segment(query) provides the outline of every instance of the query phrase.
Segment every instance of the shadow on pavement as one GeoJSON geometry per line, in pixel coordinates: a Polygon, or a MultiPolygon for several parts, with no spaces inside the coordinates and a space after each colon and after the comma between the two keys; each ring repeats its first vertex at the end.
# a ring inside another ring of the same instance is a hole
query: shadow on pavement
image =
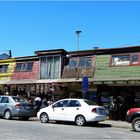
{"type": "Polygon", "coordinates": [[[52,122],[48,122],[51,123],[56,124],[60,125],[58,124],[63,125],[71,125],[79,127],[104,127],[102,128],[107,127],[113,127],[109,124],[95,123],[91,122],[92,123],[87,123],[83,126],[77,126],[74,122],[70,122],[56,121],[57,122],[54,121],[52,122]]]}
{"type": "MultiPolygon", "coordinates": [[[[104,127],[102,128],[107,127],[113,127],[109,124],[104,124],[100,122],[98,123],[93,122],[87,123],[83,126],[77,126],[74,122],[70,122],[56,121],[51,121],[47,123],[54,124],[58,125],[56,124],[60,125],[58,124],[63,125],[71,125],[79,127],[104,127]]],[[[20,117],[12,117],[12,119],[8,121],[13,121],[11,120],[16,121],[25,121],[30,122],[39,121],[41,123],[36,117],[32,117],[28,119],[30,120],[22,120],[18,118],[20,117]]],[[[6,120],[3,118],[2,118],[2,119],[6,120]]]]}

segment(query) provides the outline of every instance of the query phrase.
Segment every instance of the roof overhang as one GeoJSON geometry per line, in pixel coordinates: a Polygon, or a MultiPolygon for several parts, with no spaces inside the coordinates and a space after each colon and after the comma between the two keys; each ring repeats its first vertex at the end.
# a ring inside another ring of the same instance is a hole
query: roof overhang
{"type": "Polygon", "coordinates": [[[36,83],[36,80],[24,79],[22,80],[0,80],[0,85],[6,85],[19,84],[31,84],[36,83]]]}
{"type": "MultiPolygon", "coordinates": [[[[16,80],[0,80],[0,84],[2,85],[7,84],[7,85],[20,84],[45,84],[49,83],[47,84],[56,83],[65,83],[78,82],[82,82],[82,78],[77,79],[75,78],[70,78],[66,79],[41,79],[37,80],[33,79],[32,81],[32,79],[28,79],[16,80]]],[[[89,83],[90,82],[93,82],[93,78],[88,78],[89,83]]]]}
{"type": "MultiPolygon", "coordinates": [[[[82,82],[82,78],[77,79],[75,78],[69,78],[65,79],[45,79],[37,80],[37,83],[65,83],[78,82],[82,82]]],[[[90,82],[93,82],[93,78],[88,78],[89,83],[90,82]]]]}
{"type": "Polygon", "coordinates": [[[109,85],[140,85],[140,77],[116,77],[112,78],[114,77],[108,78],[103,77],[101,78],[94,78],[93,83],[99,85],[104,85],[102,84],[106,85],[104,84],[109,85]]]}

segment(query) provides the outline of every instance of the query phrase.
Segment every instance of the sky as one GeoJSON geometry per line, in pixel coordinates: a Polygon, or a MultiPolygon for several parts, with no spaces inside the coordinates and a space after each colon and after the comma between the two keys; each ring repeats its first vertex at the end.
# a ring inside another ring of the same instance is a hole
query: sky
{"type": "Polygon", "coordinates": [[[100,1],[58,1],[60,0],[52,1],[43,0],[17,1],[8,0],[10,1],[4,1],[0,0],[0,51],[8,50],[12,50],[12,56],[15,57],[30,56],[35,55],[34,51],[43,50],[64,49],[67,51],[77,51],[78,49],[77,45],[78,37],[76,34],[76,31],[82,31],[79,36],[79,50],[91,50],[95,47],[102,48],[115,48],[132,46],[136,46],[140,45],[140,1],[104,1],[106,0],[100,1]]]}

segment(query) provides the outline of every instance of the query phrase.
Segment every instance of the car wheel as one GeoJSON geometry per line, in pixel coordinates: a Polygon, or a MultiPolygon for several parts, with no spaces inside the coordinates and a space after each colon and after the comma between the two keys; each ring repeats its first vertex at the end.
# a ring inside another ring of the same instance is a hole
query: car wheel
{"type": "Polygon", "coordinates": [[[84,116],[80,115],[76,117],[75,122],[78,126],[83,126],[85,124],[85,120],[84,116]]]}
{"type": "Polygon", "coordinates": [[[4,118],[8,120],[11,119],[11,111],[10,110],[6,110],[4,116],[4,118]]]}
{"type": "Polygon", "coordinates": [[[43,123],[47,123],[49,120],[47,113],[42,113],[40,116],[40,121],[43,123]]]}
{"type": "Polygon", "coordinates": [[[132,128],[136,131],[140,132],[140,117],[135,118],[132,122],[132,128]]]}

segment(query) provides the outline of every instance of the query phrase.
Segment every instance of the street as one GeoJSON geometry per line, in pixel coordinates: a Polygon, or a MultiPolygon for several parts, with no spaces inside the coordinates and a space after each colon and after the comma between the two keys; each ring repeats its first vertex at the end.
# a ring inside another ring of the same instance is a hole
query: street
{"type": "Polygon", "coordinates": [[[60,123],[62,124],[50,123],[44,124],[39,121],[36,119],[31,119],[28,121],[23,121],[16,119],[10,120],[0,119],[0,140],[61,140],[82,140],[101,139],[112,139],[110,140],[117,139],[122,139],[126,140],[138,139],[140,138],[140,134],[138,132],[134,132],[133,130],[125,128],[118,128],[110,127],[109,125],[105,125],[101,124],[96,126],[90,125],[89,125],[82,127],[77,126],[73,124],[66,123],[66,124],[60,123]]]}

